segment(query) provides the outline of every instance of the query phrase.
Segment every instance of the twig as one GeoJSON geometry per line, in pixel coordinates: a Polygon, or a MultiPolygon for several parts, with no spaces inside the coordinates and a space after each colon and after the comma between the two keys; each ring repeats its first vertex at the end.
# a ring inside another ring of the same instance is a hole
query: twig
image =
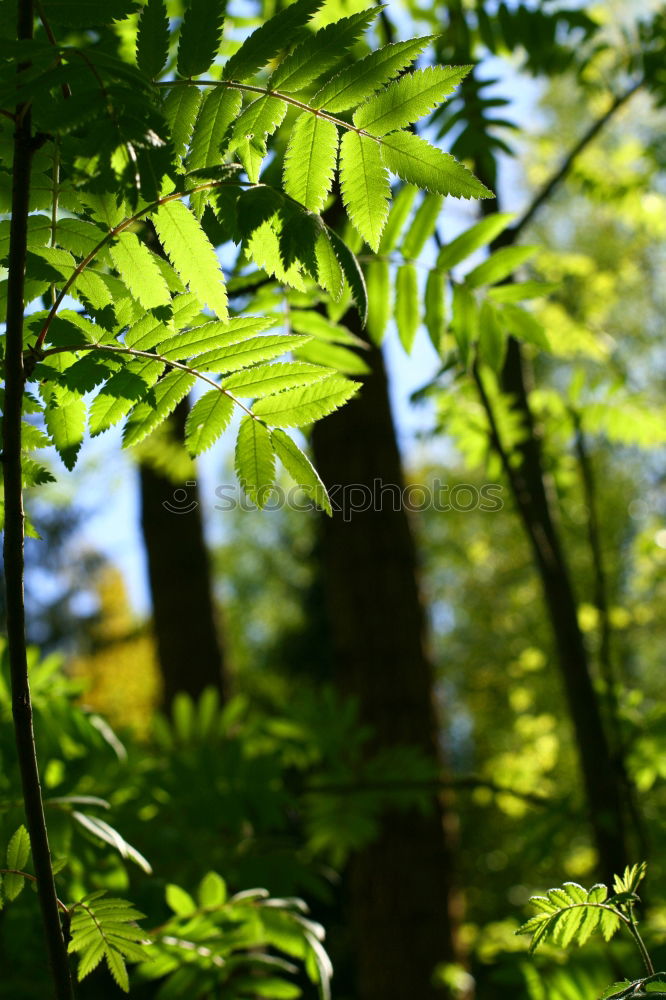
{"type": "Polygon", "coordinates": [[[527,227],[543,204],[548,201],[554,191],[569,174],[579,156],[586,149],[615,114],[645,83],[645,79],[641,78],[633,83],[628,89],[614,98],[606,112],[593,122],[565,157],[560,166],[537,193],[528,207],[517,223],[505,231],[500,237],[501,245],[509,245],[515,243],[522,231],[527,227]]]}

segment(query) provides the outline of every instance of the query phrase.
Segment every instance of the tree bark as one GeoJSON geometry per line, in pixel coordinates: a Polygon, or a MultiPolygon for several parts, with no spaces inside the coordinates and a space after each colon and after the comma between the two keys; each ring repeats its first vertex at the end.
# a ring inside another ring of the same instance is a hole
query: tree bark
{"type": "MultiPolygon", "coordinates": [[[[223,649],[217,625],[209,558],[205,540],[198,487],[194,480],[178,483],[146,464],[140,464],[141,520],[148,570],[153,611],[153,623],[163,687],[163,703],[168,709],[179,690],[197,699],[206,687],[213,686],[224,695],[226,688],[223,649]]],[[[183,440],[185,423],[189,408],[185,399],[177,406],[173,416],[177,438],[183,440]]]]}
{"type": "MultiPolygon", "coordinates": [[[[376,749],[405,744],[418,747],[439,763],[438,726],[433,700],[434,672],[424,644],[424,616],[418,588],[415,549],[404,507],[393,498],[403,484],[401,465],[390,408],[386,375],[381,352],[374,347],[364,354],[372,369],[359,396],[339,411],[314,426],[313,443],[316,464],[337,505],[344,506],[323,524],[323,557],[337,677],[341,690],[359,700],[362,721],[374,728],[376,749]],[[349,514],[344,499],[366,502],[369,495],[382,486],[386,487],[381,505],[375,502],[349,514]]],[[[432,986],[432,975],[437,963],[454,961],[455,952],[452,914],[451,857],[446,828],[446,811],[440,797],[432,796],[429,813],[394,811],[384,817],[380,836],[351,860],[350,905],[357,964],[359,1000],[429,1000],[443,994],[432,986]]],[[[356,313],[348,313],[343,322],[358,335],[362,334],[356,313]]]]}

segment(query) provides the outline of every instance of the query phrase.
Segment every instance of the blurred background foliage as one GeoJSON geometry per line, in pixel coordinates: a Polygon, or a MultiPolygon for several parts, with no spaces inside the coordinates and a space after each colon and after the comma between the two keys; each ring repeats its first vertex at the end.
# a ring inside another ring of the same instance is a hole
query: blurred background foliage
{"type": "MultiPolygon", "coordinates": [[[[79,528],[90,511],[35,502],[33,517],[43,539],[29,542],[28,598],[37,732],[54,856],[66,858],[71,893],[104,888],[129,896],[156,926],[167,919],[165,884],[194,888],[209,869],[223,874],[233,892],[259,884],[278,896],[303,896],[327,930],[335,1000],[375,1000],[371,988],[357,985],[358,939],[350,859],[379,843],[389,816],[428,813],[435,797],[446,801],[457,955],[439,966],[437,981],[448,997],[592,1000],[633,961],[622,944],[593,946],[568,961],[554,945],[528,961],[525,941],[514,936],[530,894],[568,878],[591,885],[600,875],[575,742],[532,551],[516,514],[502,465],[489,443],[486,415],[447,320],[439,358],[420,327],[411,359],[397,345],[393,318],[386,338],[389,376],[399,385],[422,386],[395,411],[407,485],[501,485],[500,511],[409,509],[438,717],[438,761],[418,746],[376,739],[363,706],[340,678],[325,583],[330,572],[320,517],[292,510],[214,512],[199,498],[202,518],[224,523],[210,547],[210,578],[224,663],[225,682],[198,692],[187,688],[188,663],[182,664],[184,691],[166,702],[155,624],[132,605],[113,556],[80,542],[79,528]]],[[[529,224],[529,241],[541,248],[521,276],[554,285],[530,310],[547,334],[550,352],[528,345],[529,400],[538,427],[544,476],[576,590],[578,621],[588,652],[595,692],[629,789],[630,860],[648,858],[647,936],[659,968],[666,966],[666,714],[664,672],[666,574],[664,348],[666,213],[663,62],[665,15],[652,3],[501,3],[479,0],[434,4],[406,0],[389,4],[376,30],[388,40],[428,31],[439,62],[474,62],[474,76],[427,128],[448,149],[483,172],[509,208],[520,213],[626,81],[644,80],[637,92],[584,150],[529,224]]],[[[1,997],[28,1000],[44,997],[46,970],[35,965],[36,912],[27,892],[0,920],[1,997]]],[[[0,843],[21,823],[5,667],[0,686],[0,843]]],[[[194,475],[175,442],[146,444],[136,460],[162,476],[163,497],[194,475]]],[[[424,275],[442,243],[475,220],[446,204],[422,251],[424,275]]],[[[277,0],[229,5],[229,22],[238,37],[279,8],[277,0]]],[[[521,429],[499,389],[490,387],[508,449],[520,443],[521,429]]],[[[82,988],[81,997],[116,995],[102,971],[82,988]]],[[[319,16],[333,20],[365,5],[331,0],[319,16]]],[[[119,30],[102,41],[121,50],[130,43],[119,30]]],[[[410,870],[391,871],[399,890],[410,870]]],[[[155,996],[144,982],[135,995],[155,996]]]]}

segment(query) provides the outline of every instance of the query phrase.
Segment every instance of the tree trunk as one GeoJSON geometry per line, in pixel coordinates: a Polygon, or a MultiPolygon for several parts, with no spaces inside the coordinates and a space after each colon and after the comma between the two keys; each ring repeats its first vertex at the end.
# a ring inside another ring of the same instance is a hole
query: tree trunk
{"type": "Polygon", "coordinates": [[[502,376],[502,390],[509,395],[527,433],[526,438],[516,449],[520,461],[513,468],[510,479],[514,499],[531,543],[555,640],[559,666],[578,750],[591,825],[599,857],[600,873],[607,882],[615,872],[621,872],[629,861],[620,773],[610,748],[603,721],[599,699],[594,688],[588,654],[578,620],[576,596],[544,476],[540,443],[529,404],[519,343],[511,340],[502,376]]]}
{"type": "MultiPolygon", "coordinates": [[[[511,456],[505,455],[497,428],[491,429],[494,442],[500,453],[516,506],[531,544],[548,614],[553,631],[559,669],[577,746],[590,823],[599,859],[600,876],[611,885],[613,873],[623,871],[629,860],[625,817],[628,804],[623,791],[622,770],[610,747],[598,696],[594,688],[590,661],[578,620],[578,604],[542,460],[540,435],[532,413],[521,345],[513,338],[509,338],[506,357],[500,379],[502,391],[507,395],[524,431],[524,437],[511,456]]],[[[516,227],[504,230],[489,248],[493,251],[513,244],[524,226],[520,222],[516,227]]],[[[497,199],[482,202],[482,212],[486,214],[501,210],[497,199]]],[[[485,176],[483,163],[476,162],[475,171],[484,184],[489,179],[485,176]]],[[[485,406],[493,422],[488,400],[484,399],[485,406]]],[[[482,384],[476,380],[483,396],[482,384]]]]}
{"type": "MultiPolygon", "coordinates": [[[[153,611],[153,622],[163,686],[164,707],[170,707],[176,692],[183,691],[196,698],[210,685],[224,694],[225,686],[223,649],[217,627],[209,560],[204,534],[198,488],[195,481],[177,482],[143,463],[140,467],[141,521],[148,568],[153,611]]],[[[177,438],[183,441],[185,421],[190,408],[185,399],[176,408],[173,417],[177,438]]]]}
{"type": "MultiPolygon", "coordinates": [[[[432,698],[434,673],[424,645],[424,617],[417,582],[416,554],[405,510],[393,497],[402,487],[401,463],[393,425],[382,353],[373,347],[364,357],[373,368],[357,398],[313,428],[313,444],[317,468],[333,494],[333,503],[344,508],[323,524],[323,557],[337,677],[342,691],[359,699],[362,720],[374,729],[376,749],[405,744],[420,747],[431,759],[439,760],[437,720],[432,698]],[[366,503],[369,495],[384,484],[386,488],[381,505],[366,503]],[[365,507],[351,513],[344,499],[365,507]]],[[[428,814],[395,810],[385,816],[380,837],[352,859],[350,876],[350,908],[357,963],[359,1000],[427,1000],[443,994],[431,985],[436,964],[455,960],[451,914],[451,864],[443,802],[433,795],[428,814]]],[[[351,311],[343,320],[354,333],[361,334],[357,316],[351,311]]]]}

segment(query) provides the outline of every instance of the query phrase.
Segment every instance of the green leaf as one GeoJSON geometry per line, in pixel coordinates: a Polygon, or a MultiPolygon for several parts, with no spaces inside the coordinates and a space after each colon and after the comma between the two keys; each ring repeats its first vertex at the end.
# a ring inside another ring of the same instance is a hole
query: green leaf
{"type": "Polygon", "coordinates": [[[110,255],[114,265],[124,283],[135,298],[148,310],[171,303],[171,297],[166,283],[151,251],[133,233],[123,232],[117,238],[117,242],[111,247],[110,255]]]}
{"type": "Polygon", "coordinates": [[[330,516],[333,516],[329,497],[325,487],[318,474],[307,457],[284,431],[276,429],[271,432],[271,438],[276,454],[289,474],[297,485],[323,510],[330,516]]]}
{"type": "Polygon", "coordinates": [[[216,321],[209,322],[168,338],[158,344],[157,350],[161,357],[170,360],[191,359],[216,349],[238,344],[274,325],[274,320],[270,317],[248,317],[234,317],[227,323],[216,321]]]}
{"type": "Polygon", "coordinates": [[[462,366],[467,366],[471,344],[475,341],[477,336],[479,315],[473,295],[465,286],[454,285],[452,300],[452,314],[451,327],[458,349],[462,366]]]}
{"type": "Polygon", "coordinates": [[[544,282],[531,280],[523,282],[513,282],[490,288],[487,293],[488,298],[496,302],[519,302],[536,298],[545,297],[558,288],[558,284],[554,282],[544,282]]]}
{"type": "Polygon", "coordinates": [[[173,912],[179,916],[188,916],[196,912],[197,908],[197,904],[190,894],[180,887],[174,884],[167,884],[165,896],[167,904],[173,912]]]}
{"type": "MultiPolygon", "coordinates": [[[[23,870],[28,862],[30,854],[30,839],[26,828],[22,824],[12,836],[7,847],[6,858],[6,867],[12,869],[23,870]]],[[[7,873],[3,879],[3,888],[6,898],[10,901],[16,899],[23,889],[25,884],[25,879],[19,874],[7,873]]]]}
{"type": "Polygon", "coordinates": [[[645,876],[647,869],[647,865],[645,861],[631,866],[627,866],[622,876],[615,875],[614,880],[614,890],[616,894],[623,893],[635,893],[640,883],[645,876]]]}
{"type": "Polygon", "coordinates": [[[338,132],[335,124],[329,120],[304,112],[295,122],[291,131],[284,162],[284,188],[286,193],[311,211],[320,212],[331,189],[337,159],[338,141],[338,132]]]}
{"type": "Polygon", "coordinates": [[[275,457],[270,433],[266,427],[250,415],[241,420],[235,451],[235,467],[241,485],[248,497],[260,508],[264,506],[268,499],[270,488],[273,484],[275,473],[275,457]]]}
{"type": "Polygon", "coordinates": [[[330,369],[300,361],[260,365],[245,370],[231,376],[223,381],[222,387],[234,395],[243,398],[258,398],[287,389],[308,384],[317,381],[330,374],[330,369]]]}
{"type": "Polygon", "coordinates": [[[227,887],[223,878],[215,872],[211,871],[204,876],[199,885],[198,896],[200,906],[208,909],[212,909],[223,906],[227,899],[227,887]]]}
{"type": "Polygon", "coordinates": [[[611,910],[605,909],[601,911],[600,928],[605,941],[609,941],[620,928],[621,924],[620,916],[611,910]]]}
{"type": "Polygon", "coordinates": [[[237,150],[249,179],[253,183],[258,182],[261,163],[266,153],[266,137],[274,132],[283,121],[287,111],[287,106],[285,102],[273,97],[263,96],[249,105],[237,119],[232,131],[230,150],[237,150]]]}
{"type": "Polygon", "coordinates": [[[406,352],[410,354],[419,324],[419,301],[417,275],[415,267],[411,264],[403,264],[398,269],[396,279],[396,301],[395,312],[398,331],[401,342],[406,352]]]}
{"type": "Polygon", "coordinates": [[[496,311],[488,301],[483,301],[479,315],[479,338],[478,351],[480,360],[497,373],[501,372],[506,352],[506,338],[497,317],[496,311]]]}
{"type": "Polygon", "coordinates": [[[97,247],[106,234],[106,230],[102,230],[97,225],[78,219],[63,218],[58,220],[56,228],[56,241],[58,246],[69,251],[77,256],[86,256],[97,247]]]}
{"type": "Polygon", "coordinates": [[[504,231],[515,216],[509,213],[494,213],[472,226],[449,243],[443,246],[439,252],[437,260],[437,267],[447,271],[472,254],[476,250],[492,242],[500,233],[504,231]]]}
{"type": "Polygon", "coordinates": [[[398,81],[392,83],[378,94],[359,107],[354,114],[353,121],[356,126],[378,136],[383,136],[414,122],[429,113],[436,107],[455,89],[470,70],[471,66],[455,67],[434,66],[403,75],[398,81]]]}
{"type": "Polygon", "coordinates": [[[79,963],[77,972],[79,981],[81,981],[100,964],[101,960],[105,957],[105,942],[103,938],[95,934],[95,939],[92,945],[85,952],[79,963]]]}
{"type": "Polygon", "coordinates": [[[387,82],[400,74],[423,50],[435,36],[423,37],[389,44],[363,58],[337,74],[330,80],[315,94],[310,103],[314,108],[324,108],[331,113],[338,113],[357,106],[360,102],[382,88],[387,82]]]}
{"type": "Polygon", "coordinates": [[[315,256],[317,272],[317,281],[321,288],[328,292],[334,301],[338,301],[342,294],[344,282],[344,275],[329,236],[328,232],[325,228],[318,235],[315,242],[315,256]]]}
{"type": "Polygon", "coordinates": [[[636,982],[626,980],[621,982],[617,982],[607,988],[601,995],[600,1000],[618,1000],[631,994],[636,986],[636,982]]]}
{"type": "Polygon", "coordinates": [[[290,310],[289,319],[291,328],[301,333],[307,333],[318,339],[333,343],[347,344],[363,348],[367,346],[364,340],[351,333],[346,326],[334,322],[318,311],[294,308],[290,310]]]}
{"type": "Polygon", "coordinates": [[[438,194],[427,194],[423,199],[405,235],[401,249],[403,256],[408,259],[414,259],[418,258],[426,243],[435,230],[442,206],[443,196],[438,194]]]}
{"type": "Polygon", "coordinates": [[[172,264],[182,279],[201,303],[207,304],[221,320],[226,320],[228,314],[226,290],[223,275],[215,251],[195,217],[180,201],[171,201],[161,206],[153,216],[154,224],[161,242],[172,264]]]}
{"type": "Polygon", "coordinates": [[[187,417],[185,432],[185,443],[191,455],[195,456],[210,448],[221,435],[228,425],[233,414],[234,406],[233,400],[221,390],[211,389],[202,396],[195,404],[187,417]]]}
{"type": "Polygon", "coordinates": [[[398,192],[391,207],[386,225],[380,243],[380,253],[389,254],[396,248],[404,225],[408,217],[414,200],[418,192],[418,188],[412,185],[403,185],[398,192]]]}
{"type": "Polygon", "coordinates": [[[463,165],[453,157],[432,146],[425,140],[409,132],[396,132],[381,138],[381,153],[384,164],[390,171],[409,183],[436,193],[462,198],[490,198],[494,195],[463,165]]]}
{"type": "MultiPolygon", "coordinates": [[[[141,853],[124,839],[120,833],[108,823],[98,817],[82,813],[76,810],[71,813],[72,818],[83,828],[96,837],[113,848],[124,858],[130,860],[148,874],[152,874],[152,869],[149,863],[141,853]]],[[[122,904],[111,900],[106,900],[103,906],[113,908],[122,904]]]]}
{"type": "Polygon", "coordinates": [[[86,404],[82,398],[75,398],[66,403],[57,397],[47,405],[44,411],[45,423],[54,445],[64,464],[70,471],[74,468],[83,439],[85,431],[86,417],[86,404]]]}
{"type": "Polygon", "coordinates": [[[367,291],[363,274],[356,258],[345,244],[333,230],[328,230],[328,235],[334,250],[348,283],[362,323],[364,326],[367,318],[368,304],[367,291]]]}
{"type": "Polygon", "coordinates": [[[202,371],[218,373],[233,372],[257,363],[268,361],[302,345],[310,339],[300,335],[284,335],[280,334],[249,338],[241,343],[217,350],[211,351],[197,358],[196,365],[202,371]]]}
{"type": "Polygon", "coordinates": [[[221,151],[222,141],[230,125],[237,119],[242,103],[242,97],[239,91],[216,86],[205,98],[198,116],[192,137],[187,165],[189,170],[194,170],[221,164],[224,156],[221,151]]]}
{"type": "Polygon", "coordinates": [[[174,85],[167,95],[163,105],[163,110],[168,123],[176,156],[182,159],[190,142],[202,99],[202,92],[194,85],[174,85]]]}
{"type": "Polygon", "coordinates": [[[361,356],[355,351],[330,343],[312,340],[303,347],[298,349],[297,354],[298,358],[324,367],[327,374],[331,374],[331,369],[349,375],[360,375],[367,374],[370,369],[361,356]]]}
{"type": "Polygon", "coordinates": [[[308,387],[289,390],[259,400],[254,407],[254,413],[271,426],[282,427],[297,427],[307,425],[325,416],[339,407],[350,398],[360,388],[360,384],[351,381],[339,375],[331,375],[308,387]]]}
{"type": "Polygon", "coordinates": [[[144,401],[134,406],[130,413],[123,430],[123,447],[131,447],[138,444],[163,422],[181,400],[185,397],[197,380],[195,375],[175,369],[159,380],[144,401]]]}
{"type": "Polygon", "coordinates": [[[492,285],[506,278],[536,253],[539,247],[535,246],[512,246],[500,249],[491,254],[488,258],[472,270],[465,278],[468,287],[477,288],[483,285],[492,285]]]}
{"type": "Polygon", "coordinates": [[[297,0],[266,21],[246,38],[238,50],[225,64],[223,72],[223,79],[246,80],[253,76],[284,48],[296,31],[308,22],[323,4],[324,0],[297,0]]]}
{"type": "Polygon", "coordinates": [[[177,61],[177,70],[181,76],[189,78],[207,72],[210,68],[219,49],[226,4],[226,0],[190,0],[184,16],[179,39],[177,61]]]}
{"type": "MultiPolygon", "coordinates": [[[[280,283],[286,284],[301,291],[305,290],[301,266],[298,260],[294,260],[286,267],[280,241],[281,221],[277,216],[256,227],[246,245],[247,252],[252,261],[270,275],[274,275],[280,283]]],[[[329,233],[329,239],[333,240],[329,233]]]]}
{"type": "Polygon", "coordinates": [[[387,170],[383,164],[379,148],[375,141],[354,132],[346,132],[342,139],[340,157],[340,176],[342,196],[350,221],[372,249],[378,251],[382,232],[387,220],[391,193],[387,170]]]}
{"type": "Polygon", "coordinates": [[[166,64],[169,50],[169,22],[164,0],[147,0],[141,12],[137,37],[137,63],[141,71],[152,79],[156,79],[166,64]]]}
{"type": "Polygon", "coordinates": [[[367,323],[369,336],[375,344],[381,344],[385,335],[390,313],[390,275],[389,262],[383,259],[377,258],[371,260],[366,266],[365,270],[368,293],[368,318],[367,323]]]}
{"type": "Polygon", "coordinates": [[[43,0],[43,6],[47,19],[53,24],[88,29],[99,26],[111,24],[114,20],[122,20],[136,8],[136,0],[106,0],[101,4],[96,0],[43,0]]]}
{"type": "Polygon", "coordinates": [[[129,981],[125,960],[144,961],[149,957],[143,946],[143,933],[134,922],[143,916],[126,901],[118,899],[100,898],[103,894],[93,893],[71,908],[70,939],[68,952],[80,954],[78,973],[79,982],[96,968],[103,957],[117,985],[125,992],[129,992],[129,981]]]}
{"type": "Polygon", "coordinates": [[[297,93],[316,80],[332,67],[339,63],[344,53],[365,31],[376,17],[381,8],[377,6],[336,21],[322,29],[301,44],[280,65],[269,80],[269,89],[292,93],[297,93]]]}
{"type": "Polygon", "coordinates": [[[89,411],[89,425],[91,436],[95,436],[106,430],[125,416],[135,403],[143,399],[162,373],[165,365],[161,362],[142,359],[137,359],[126,365],[123,369],[112,376],[92,402],[89,411]]]}
{"type": "Polygon", "coordinates": [[[519,306],[509,303],[496,306],[496,314],[501,324],[508,332],[524,342],[533,344],[543,350],[550,351],[550,343],[546,332],[542,324],[531,314],[519,306]]]}
{"type": "Polygon", "coordinates": [[[436,268],[429,271],[425,289],[424,302],[425,309],[424,316],[424,322],[432,343],[436,351],[440,353],[442,349],[442,340],[446,328],[445,305],[445,291],[446,285],[443,273],[436,268]]]}

